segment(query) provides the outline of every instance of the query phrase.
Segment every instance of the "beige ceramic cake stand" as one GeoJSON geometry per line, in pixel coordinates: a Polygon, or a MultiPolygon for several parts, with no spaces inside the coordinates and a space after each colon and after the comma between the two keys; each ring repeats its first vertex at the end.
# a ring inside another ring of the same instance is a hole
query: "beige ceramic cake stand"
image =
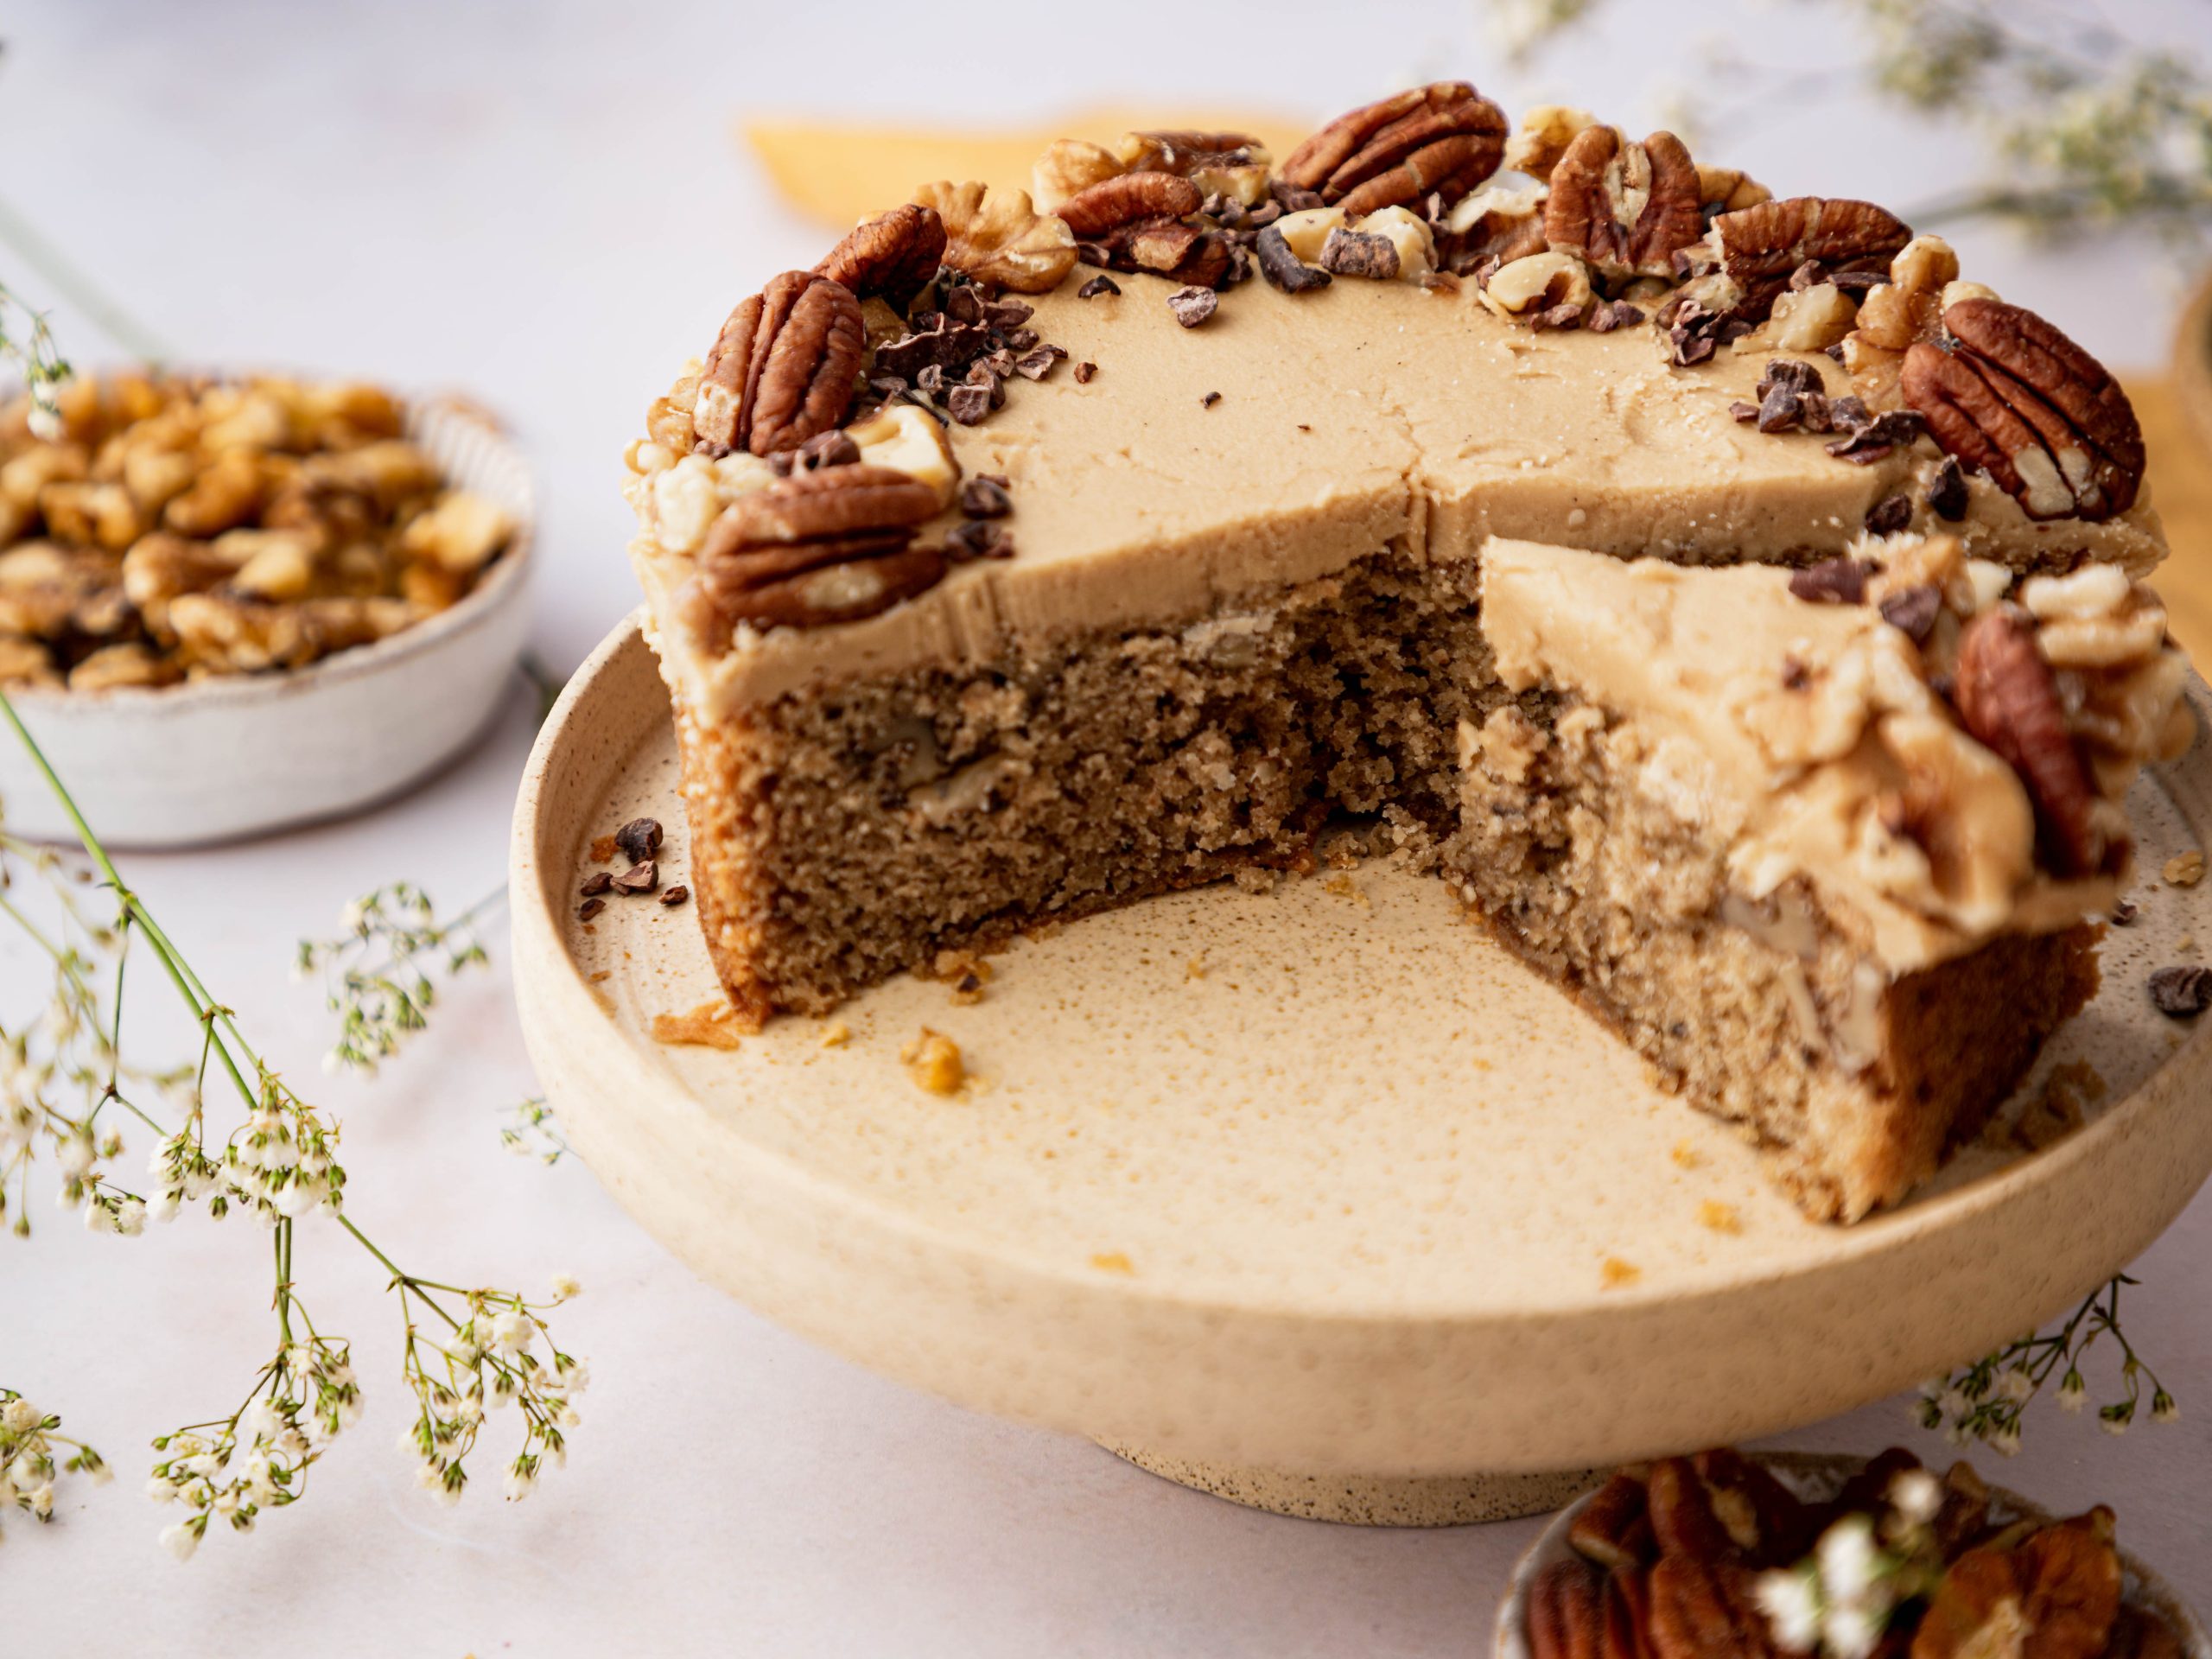
{"type": "Polygon", "coordinates": [[[531,1054],[567,1135],[610,1190],[686,1262],[774,1319],[863,1363],[974,1408],[1084,1434],[1172,1478],[1281,1512],[1376,1522],[1435,1523],[1520,1513],[1560,1502],[1594,1465],[1772,1433],[1866,1403],[2021,1332],[2076,1300],[2152,1242],[2212,1167],[2207,1024],[2180,1026],[2150,1008],[2145,976],[2212,941],[2212,885],[2173,888],[2157,872],[2212,823],[2212,759],[2204,745],[2139,791],[2141,919],[2107,939],[2103,995],[2060,1035],[2024,1096],[2059,1063],[2094,1067],[2088,1125],[2037,1154],[1973,1148],[1903,1211],[1846,1230],[1805,1223],[1761,1181],[1748,1148],[1649,1085],[1628,1052],[1465,922],[1440,882],[1372,863],[1251,894],[1221,885],[1085,921],[1001,955],[985,1001],[956,1007],[945,985],[904,977],[850,1003],[834,1021],[785,1018],[732,1052],[657,1044],[650,1020],[718,997],[692,910],[615,897],[589,927],[575,919],[591,839],[642,813],[668,826],[663,870],[680,882],[688,862],[665,697],[634,621],[620,627],[572,682],[542,734],[518,804],[512,868],[518,992],[531,1054]],[[898,1052],[925,1025],[953,1037],[978,1077],[960,1098],[930,1096],[908,1079],[898,1052]]]}

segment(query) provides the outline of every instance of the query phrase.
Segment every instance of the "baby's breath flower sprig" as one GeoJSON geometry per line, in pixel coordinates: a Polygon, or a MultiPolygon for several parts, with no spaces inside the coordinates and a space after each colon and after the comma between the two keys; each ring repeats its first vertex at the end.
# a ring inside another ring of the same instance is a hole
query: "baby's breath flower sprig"
{"type": "Polygon", "coordinates": [[[2121,1327],[2121,1290],[2139,1281],[2121,1274],[2087,1298],[2063,1324],[2049,1333],[2027,1335],[1948,1375],[1924,1383],[1910,1414],[1921,1427],[1941,1432],[1955,1446],[1978,1440],[2008,1458],[2020,1450],[2022,1416],[2028,1403],[2057,1375],[2056,1401],[2062,1410],[2078,1414],[2089,1400],[2081,1364],[2098,1341],[2107,1338],[2120,1350],[2122,1393],[2097,1409],[2101,1427],[2112,1434],[2123,1433],[2141,1410],[2145,1384],[2150,1391],[2148,1416],[2156,1424],[2178,1421],[2178,1403],[2135,1351],[2121,1327]]]}
{"type": "Polygon", "coordinates": [[[188,1069],[155,1074],[122,1063],[119,1029],[126,962],[124,924],[96,915],[82,897],[84,871],[73,871],[54,850],[23,842],[0,830],[0,916],[37,947],[52,968],[44,1008],[13,1027],[0,1020],[0,1217],[20,1238],[30,1233],[29,1186],[31,1166],[42,1141],[52,1152],[59,1176],[58,1200],[63,1208],[79,1210],[89,1230],[134,1236],[143,1230],[148,1207],[135,1192],[108,1179],[102,1166],[122,1154],[124,1141],[115,1122],[99,1122],[111,1105],[151,1125],[155,1121],[133,1096],[143,1090],[178,1094],[190,1076],[188,1069]],[[50,898],[51,919],[43,924],[30,914],[23,892],[25,874],[50,898]]]}
{"type": "Polygon", "coordinates": [[[399,1437],[401,1448],[419,1459],[417,1482],[442,1503],[457,1502],[468,1478],[463,1459],[474,1450],[486,1410],[515,1406],[523,1426],[523,1446],[505,1468],[505,1491],[509,1501],[520,1501],[533,1491],[546,1465],[566,1465],[565,1431],[580,1420],[573,1402],[589,1385],[588,1366],[555,1345],[542,1313],[579,1292],[575,1280],[556,1275],[550,1300],[535,1304],[512,1292],[459,1289],[395,1274],[406,1325],[404,1369],[416,1401],[417,1414],[399,1437]],[[436,1317],[443,1330],[428,1335],[413,1315],[416,1304],[436,1317]],[[460,1299],[467,1317],[458,1319],[439,1299],[441,1294],[460,1299]],[[542,1362],[534,1351],[542,1339],[548,1353],[542,1362]]]}
{"type": "MultiPolygon", "coordinates": [[[[399,1298],[405,1339],[402,1373],[419,1409],[411,1443],[448,1502],[461,1492],[484,1408],[516,1403],[523,1426],[521,1448],[506,1469],[509,1497],[526,1496],[548,1465],[561,1466],[588,1370],[554,1342],[543,1313],[576,1292],[573,1280],[557,1279],[550,1300],[531,1302],[513,1291],[463,1288],[404,1271],[346,1214],[338,1128],[261,1059],[229,1007],[219,1002],[120,874],[2,690],[0,713],[54,791],[118,909],[111,934],[117,963],[112,1024],[103,1023],[91,976],[67,944],[42,934],[0,887],[0,914],[17,922],[55,958],[64,1012],[34,1069],[29,1040],[3,1046],[20,1062],[7,1073],[10,1146],[25,1122],[55,1135],[48,1094],[67,1084],[92,1101],[82,1116],[61,1115],[64,1173],[92,1213],[128,1215],[136,1231],[150,1208],[134,1194],[105,1189],[92,1160],[122,1150],[111,1130],[92,1140],[92,1121],[109,1101],[121,1101],[161,1137],[149,1161],[154,1214],[165,1220],[200,1202],[213,1218],[243,1206],[271,1231],[278,1344],[239,1408],[227,1417],[194,1424],[157,1439],[149,1496],[187,1507],[160,1540],[179,1559],[189,1558],[216,1520],[250,1531],[260,1512],[298,1501],[309,1468],[360,1410],[347,1342],[318,1332],[296,1291],[293,1269],[296,1224],[321,1211],[385,1268],[399,1298]],[[183,1124],[174,1131],[122,1095],[119,1051],[123,965],[134,939],[151,953],[201,1032],[199,1061],[175,1078],[187,1104],[183,1124]],[[245,1108],[245,1121],[219,1140],[207,1131],[205,1089],[226,1079],[245,1108]]],[[[448,931],[432,949],[474,950],[448,931]]]]}
{"type": "Polygon", "coordinates": [[[1828,1659],[1870,1659],[1899,1609],[1929,1594],[1942,1578],[1945,1565],[1932,1528],[1944,1499],[1940,1481],[1924,1468],[1900,1471],[1890,1484],[1880,1514],[1853,1513],[1838,1519],[1823,1532],[1811,1555],[1796,1567],[1764,1573],[1753,1584],[1753,1599],[1772,1629],[1777,1643],[1786,1652],[1826,1655],[1828,1659]]]}
{"type": "Polygon", "coordinates": [[[330,1009],[340,1015],[340,1037],[326,1058],[327,1067],[373,1073],[378,1063],[396,1052],[408,1036],[424,1028],[436,996],[438,975],[451,976],[488,960],[478,928],[505,899],[504,886],[446,922],[438,921],[431,896],[416,884],[402,880],[381,887],[350,902],[342,914],[340,936],[328,940],[301,939],[294,970],[302,978],[321,971],[330,1009]]]}
{"type": "Polygon", "coordinates": [[[0,357],[22,380],[31,401],[29,422],[33,435],[50,441],[61,435],[62,422],[56,397],[57,390],[73,378],[73,368],[60,354],[44,315],[32,308],[3,284],[0,283],[0,357]]]}
{"type": "Polygon", "coordinates": [[[549,1167],[574,1150],[563,1135],[550,1106],[543,1096],[529,1096],[518,1103],[512,1111],[512,1122],[499,1131],[501,1144],[518,1155],[534,1157],[549,1167]]]}
{"type": "Polygon", "coordinates": [[[41,1409],[16,1390],[0,1386],[0,1512],[10,1507],[25,1511],[42,1523],[53,1520],[55,1480],[67,1474],[81,1474],[97,1486],[112,1478],[110,1467],[92,1446],[60,1433],[61,1417],[41,1409]]]}

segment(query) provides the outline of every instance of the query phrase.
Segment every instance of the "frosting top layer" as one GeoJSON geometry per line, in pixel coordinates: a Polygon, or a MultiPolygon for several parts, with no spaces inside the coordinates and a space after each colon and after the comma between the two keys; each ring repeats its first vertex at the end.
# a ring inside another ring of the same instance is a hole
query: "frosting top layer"
{"type": "Polygon", "coordinates": [[[2055,874],[2039,842],[2037,805],[2019,772],[1969,732],[1929,682],[1933,663],[1956,677],[1960,615],[2000,608],[2035,632],[2078,709],[2140,710],[2133,723],[2072,734],[2095,748],[2092,809],[2126,835],[2118,804],[2140,764],[2185,741],[2182,658],[2164,642],[2164,618],[2148,593],[2111,569],[2025,582],[2010,601],[2011,575],[1994,565],[1965,563],[1948,538],[1903,537],[1863,548],[1890,561],[1862,602],[1812,603],[1793,593],[1790,572],[1757,566],[1692,571],[1649,559],[1624,562],[1528,542],[1494,540],[1482,550],[1484,625],[1507,685],[1559,689],[1646,729],[1650,791],[1728,847],[1729,874],[1745,899],[1762,901],[1792,878],[1806,879],[1829,905],[1865,921],[1867,947],[1893,973],[1907,972],[1971,949],[1996,931],[2048,931],[2108,911],[2118,894],[2118,868],[2087,874],[2055,874]],[[1926,643],[1886,616],[1880,600],[1934,588],[1946,609],[1916,620],[1926,643]],[[2070,630],[2094,617],[2101,644],[2090,649],[2070,630]]]}
{"type": "MultiPolygon", "coordinates": [[[[1167,284],[1136,275],[1117,294],[1078,299],[1072,282],[1035,298],[1034,329],[1071,355],[1046,381],[1010,380],[1002,410],[946,435],[963,473],[1007,480],[1016,557],[963,566],[931,590],[868,620],[820,628],[739,629],[734,640],[701,640],[676,624],[676,594],[694,568],[699,515],[671,512],[661,476],[674,457],[654,457],[631,483],[642,524],[632,551],[653,609],[666,669],[702,712],[721,712],[823,682],[932,664],[969,665],[1080,632],[1179,621],[1338,569],[1387,547],[1427,560],[1466,560],[1491,536],[1535,538],[1624,558],[1647,555],[1687,564],[1812,559],[1842,551],[1878,503],[1905,496],[1914,526],[1949,528],[1974,555],[2024,569],[2066,564],[2084,554],[2139,575],[2164,552],[2155,512],[2145,503],[2107,522],[2035,521],[1984,477],[1971,478],[1965,518],[1943,526],[1924,499],[1941,453],[1924,438],[1862,466],[1829,455],[1821,435],[1762,432],[1731,416],[1777,353],[1727,350],[1692,368],[1669,365],[1658,330],[1538,332],[1493,315],[1471,290],[1351,280],[1295,296],[1252,281],[1224,295],[1210,321],[1186,329],[1166,307],[1167,284]],[[1095,363],[1095,377],[1078,384],[1071,365],[1095,363]]],[[[764,481],[759,467],[721,466],[714,486],[723,501],[764,481]]],[[[1841,368],[1818,354],[1805,358],[1839,394],[1850,389],[1841,368]]]]}

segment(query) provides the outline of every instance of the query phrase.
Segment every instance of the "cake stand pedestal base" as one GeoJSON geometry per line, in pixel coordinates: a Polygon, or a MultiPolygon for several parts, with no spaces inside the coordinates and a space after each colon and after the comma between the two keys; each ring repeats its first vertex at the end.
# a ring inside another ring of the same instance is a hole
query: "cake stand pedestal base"
{"type": "Polygon", "coordinates": [[[1382,1527],[1443,1527],[1509,1520],[1555,1510],[1601,1482],[1604,1470],[1401,1478],[1309,1474],[1183,1459],[1122,1446],[1107,1446],[1114,1454],[1154,1475],[1242,1505],[1293,1517],[1351,1525],[1382,1527]]]}

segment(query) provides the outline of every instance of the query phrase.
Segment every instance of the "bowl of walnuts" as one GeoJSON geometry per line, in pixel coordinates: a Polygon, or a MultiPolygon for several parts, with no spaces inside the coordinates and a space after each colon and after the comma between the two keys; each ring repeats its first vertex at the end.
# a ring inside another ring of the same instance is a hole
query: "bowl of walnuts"
{"type": "MultiPolygon", "coordinates": [[[[511,685],[525,635],[532,497],[526,466],[489,416],[459,400],[409,401],[359,381],[141,372],[68,383],[41,417],[23,397],[0,410],[0,687],[98,833],[114,845],[153,849],[210,842],[340,816],[402,791],[455,756],[485,728],[511,685]]],[[[67,838],[72,827],[22,746],[0,733],[0,810],[13,834],[67,838]]]]}
{"type": "Polygon", "coordinates": [[[1869,1459],[1827,1454],[1739,1452],[1726,1448],[1626,1468],[1557,1515],[1517,1566],[1496,1627],[1497,1659],[1559,1659],[1819,1655],[1850,1659],[1977,1659],[2022,1654],[2044,1659],[2212,1659],[2205,1628],[2155,1572],[2118,1547],[2116,1516],[2106,1507],[2060,1519],[2016,1494],[1987,1484],[1963,1461],[1940,1473],[1897,1447],[1869,1459]]]}

